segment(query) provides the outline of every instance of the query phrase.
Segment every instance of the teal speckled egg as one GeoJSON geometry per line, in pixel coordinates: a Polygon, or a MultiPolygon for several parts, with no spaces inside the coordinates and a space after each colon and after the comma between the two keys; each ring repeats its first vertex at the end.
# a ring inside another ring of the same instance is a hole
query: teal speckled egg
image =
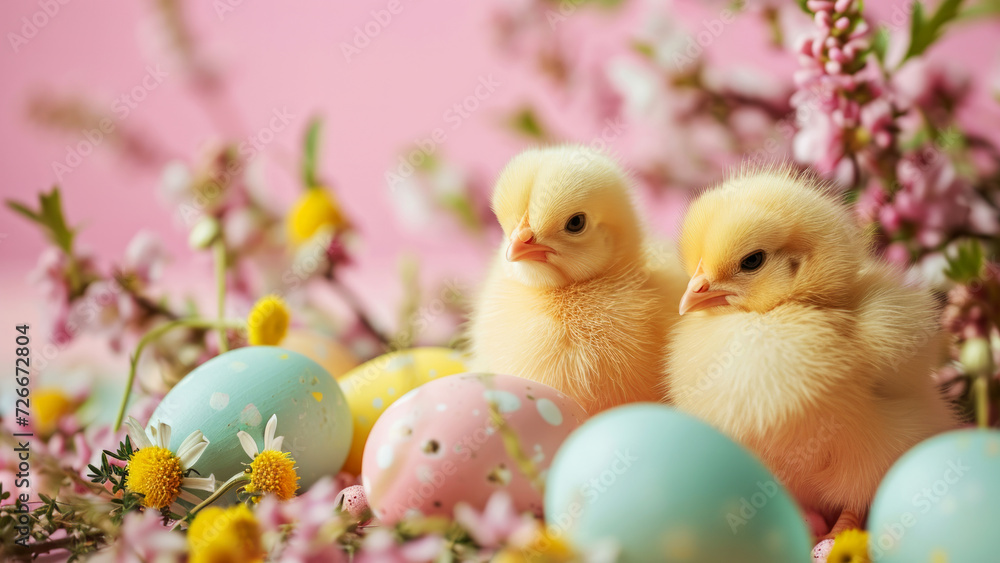
{"type": "Polygon", "coordinates": [[[869,517],[870,550],[873,560],[882,563],[974,563],[1000,560],[1000,534],[996,533],[1000,519],[1000,430],[963,429],[942,434],[920,443],[905,454],[895,463],[881,483],[875,497],[869,517]]]}
{"type": "MultiPolygon", "coordinates": [[[[221,354],[195,369],[170,390],[151,416],[150,423],[165,422],[172,427],[170,446],[174,452],[191,432],[200,429],[211,443],[194,467],[203,477],[213,473],[220,483],[243,470],[251,461],[239,442],[237,431],[246,431],[263,448],[265,427],[271,415],[277,415],[276,436],[284,436],[282,448],[295,459],[301,492],[323,476],[336,474],[341,468],[350,448],[352,437],[352,418],[344,397],[336,381],[323,367],[301,354],[277,347],[251,346],[221,354]]],[[[232,502],[237,496],[230,494],[224,497],[232,502]]]]}
{"type": "Polygon", "coordinates": [[[619,562],[683,562],[800,563],[810,560],[811,538],[798,507],[768,470],[750,453],[703,422],[666,406],[653,404],[637,404],[616,408],[595,416],[569,436],[555,456],[546,480],[545,520],[557,532],[565,532],[570,542],[581,551],[604,549],[611,544],[621,550],[619,562]]]}

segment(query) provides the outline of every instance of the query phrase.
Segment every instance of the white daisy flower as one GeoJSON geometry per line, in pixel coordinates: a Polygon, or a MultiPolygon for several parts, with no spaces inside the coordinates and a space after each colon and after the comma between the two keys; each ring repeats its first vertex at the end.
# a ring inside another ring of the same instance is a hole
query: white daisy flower
{"type": "Polygon", "coordinates": [[[129,437],[136,449],[127,464],[128,474],[125,486],[130,490],[144,495],[142,505],[157,509],[169,508],[174,512],[182,514],[183,510],[176,502],[179,498],[197,505],[202,500],[185,489],[191,489],[214,492],[216,484],[214,474],[207,477],[185,477],[186,472],[197,462],[210,443],[200,430],[193,431],[181,444],[175,453],[168,449],[172,430],[168,424],[161,422],[144,430],[138,421],[130,416],[125,423],[129,437]]]}
{"type": "Polygon", "coordinates": [[[255,502],[264,494],[273,493],[281,500],[287,500],[295,496],[298,486],[298,477],[294,467],[295,463],[289,453],[281,451],[283,436],[275,436],[277,421],[276,415],[272,415],[265,426],[263,449],[259,450],[256,442],[246,431],[239,431],[237,435],[244,450],[252,460],[248,470],[250,483],[243,490],[252,494],[255,502]]]}

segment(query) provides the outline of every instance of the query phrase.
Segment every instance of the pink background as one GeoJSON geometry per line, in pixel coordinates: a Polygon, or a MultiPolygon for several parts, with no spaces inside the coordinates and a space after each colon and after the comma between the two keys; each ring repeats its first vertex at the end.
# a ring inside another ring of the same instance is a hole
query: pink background
{"type": "MultiPolygon", "coordinates": [[[[487,182],[524,143],[497,125],[505,112],[529,100],[557,110],[560,103],[540,96],[545,86],[524,66],[497,53],[488,23],[490,8],[486,2],[402,1],[402,9],[350,63],[340,50],[389,0],[334,2],[298,0],[281,3],[244,1],[220,19],[212,2],[187,2],[185,6],[192,26],[212,60],[227,73],[235,109],[250,132],[265,127],[275,108],[285,108],[295,116],[291,126],[278,134],[263,156],[274,205],[284,210],[299,191],[296,163],[301,135],[309,116],[320,113],[327,121],[320,165],[365,239],[358,264],[347,280],[365,289],[365,296],[378,318],[392,322],[398,293],[397,259],[403,254],[419,254],[427,280],[452,276],[474,283],[480,276],[494,239],[474,241],[452,221],[414,232],[398,219],[384,176],[401,151],[439,126],[447,130],[447,139],[440,148],[449,158],[484,172],[487,182]],[[444,111],[473,92],[481,77],[492,75],[502,85],[455,131],[445,119],[444,111]]],[[[5,39],[0,49],[0,132],[0,197],[34,201],[35,193],[55,183],[51,162],[64,160],[67,148],[82,138],[41,129],[28,121],[25,108],[31,92],[82,93],[98,108],[109,110],[114,98],[140,84],[148,65],[162,65],[170,75],[122,122],[130,128],[151,131],[176,156],[191,157],[200,145],[218,133],[152,34],[153,2],[69,2],[15,54],[6,33],[21,33],[22,20],[40,9],[34,1],[0,3],[0,27],[5,39]]],[[[186,232],[159,198],[157,173],[124,165],[111,151],[98,149],[61,182],[70,221],[84,226],[79,243],[95,251],[103,266],[120,257],[131,237],[142,228],[161,234],[174,257],[168,281],[190,285],[186,273],[195,270],[206,285],[210,282],[208,263],[194,259],[186,249],[186,232]]],[[[0,212],[2,332],[15,322],[40,321],[39,294],[24,281],[45,244],[38,230],[3,208],[0,212]]],[[[974,115],[989,103],[994,109],[983,112],[978,129],[1000,131],[995,104],[983,86],[996,83],[1000,29],[996,23],[970,25],[935,49],[935,57],[953,60],[976,74],[979,88],[969,109],[974,115]]],[[[737,25],[711,45],[708,55],[721,66],[736,68],[747,64],[786,77],[797,64],[790,54],[767,49],[765,31],[758,25],[737,25]]],[[[571,16],[593,20],[594,31],[582,48],[598,53],[625,43],[592,10],[583,10],[571,16]]],[[[686,194],[654,201],[649,214],[655,229],[669,238],[686,194]]],[[[702,18],[716,14],[725,4],[684,2],[676,7],[687,29],[698,31],[702,18]]],[[[565,137],[586,139],[593,134],[576,127],[571,107],[553,121],[565,137]]],[[[615,25],[626,31],[639,26],[650,7],[636,2],[615,25]]],[[[875,21],[888,21],[894,9],[907,3],[870,1],[865,4],[875,21]]]]}

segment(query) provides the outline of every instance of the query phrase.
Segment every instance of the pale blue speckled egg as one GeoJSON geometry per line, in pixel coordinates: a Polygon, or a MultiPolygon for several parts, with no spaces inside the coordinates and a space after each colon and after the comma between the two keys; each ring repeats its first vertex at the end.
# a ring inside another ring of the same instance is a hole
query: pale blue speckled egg
{"type": "Polygon", "coordinates": [[[773,475],[749,452],[703,422],[666,406],[653,404],[638,404],[615,408],[594,417],[569,436],[554,458],[546,480],[545,521],[558,532],[565,532],[570,542],[583,552],[618,547],[621,562],[684,562],[799,563],[810,561],[812,542],[800,510],[773,475]]]}
{"type": "MultiPolygon", "coordinates": [[[[251,346],[230,351],[210,360],[191,372],[167,394],[151,416],[150,424],[164,421],[172,427],[170,446],[174,452],[191,432],[200,429],[211,443],[194,467],[203,477],[213,473],[220,483],[243,470],[252,461],[240,444],[236,433],[242,429],[253,437],[259,449],[263,449],[265,425],[272,415],[277,415],[276,436],[284,436],[282,448],[295,459],[301,493],[322,476],[336,474],[341,468],[350,448],[352,436],[352,418],[344,396],[336,381],[323,367],[301,354],[277,347],[251,346]]],[[[236,497],[231,493],[225,498],[232,502],[236,497]]]]}
{"type": "Polygon", "coordinates": [[[1000,522],[1000,430],[963,429],[942,434],[920,443],[901,457],[885,476],[876,494],[869,518],[870,550],[873,560],[882,563],[974,563],[1000,560],[1000,537],[997,527],[1000,522]]]}

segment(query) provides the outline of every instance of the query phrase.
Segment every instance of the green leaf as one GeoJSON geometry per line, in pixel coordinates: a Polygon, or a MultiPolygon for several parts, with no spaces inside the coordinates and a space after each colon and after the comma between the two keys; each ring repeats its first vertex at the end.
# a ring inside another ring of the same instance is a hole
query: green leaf
{"type": "Polygon", "coordinates": [[[40,209],[36,211],[19,202],[7,199],[6,204],[10,209],[41,226],[49,240],[58,247],[68,256],[72,256],[73,245],[75,230],[68,226],[63,212],[59,187],[53,187],[52,191],[47,194],[43,192],[39,194],[39,201],[40,209]]]}
{"type": "Polygon", "coordinates": [[[921,55],[928,48],[942,35],[944,26],[957,17],[963,0],[943,0],[929,20],[925,17],[923,4],[919,2],[914,2],[911,23],[910,36],[910,44],[903,60],[904,62],[910,58],[921,55]]]}
{"type": "Polygon", "coordinates": [[[958,246],[955,256],[946,256],[948,264],[944,271],[945,275],[950,279],[960,284],[965,284],[980,277],[985,263],[983,251],[978,241],[971,239],[958,246]]]}
{"type": "Polygon", "coordinates": [[[440,199],[442,205],[451,212],[462,222],[463,226],[473,231],[478,231],[481,227],[480,222],[475,212],[475,210],[468,196],[464,194],[445,194],[440,199]]]}
{"type": "Polygon", "coordinates": [[[549,138],[536,112],[530,107],[525,107],[514,113],[508,120],[511,128],[515,131],[536,140],[545,141],[549,138]]]}
{"type": "Polygon", "coordinates": [[[883,26],[878,29],[873,37],[872,50],[879,62],[884,66],[886,53],[888,50],[889,39],[890,37],[889,30],[883,26]]]}
{"type": "Polygon", "coordinates": [[[799,6],[801,10],[807,14],[811,15],[814,13],[808,8],[807,4],[807,0],[796,0],[797,5],[799,6]]]}
{"type": "Polygon", "coordinates": [[[317,176],[317,156],[322,123],[321,118],[314,118],[310,123],[307,129],[304,141],[304,146],[302,164],[302,168],[303,180],[305,187],[311,189],[319,186],[319,182],[317,176]]]}
{"type": "Polygon", "coordinates": [[[958,17],[959,20],[971,20],[981,18],[997,17],[1000,16],[1000,0],[979,0],[981,1],[967,7],[961,11],[958,17]]]}
{"type": "Polygon", "coordinates": [[[651,43],[643,41],[633,41],[631,46],[634,51],[639,54],[645,58],[649,59],[653,59],[655,56],[655,49],[651,43]]]}

